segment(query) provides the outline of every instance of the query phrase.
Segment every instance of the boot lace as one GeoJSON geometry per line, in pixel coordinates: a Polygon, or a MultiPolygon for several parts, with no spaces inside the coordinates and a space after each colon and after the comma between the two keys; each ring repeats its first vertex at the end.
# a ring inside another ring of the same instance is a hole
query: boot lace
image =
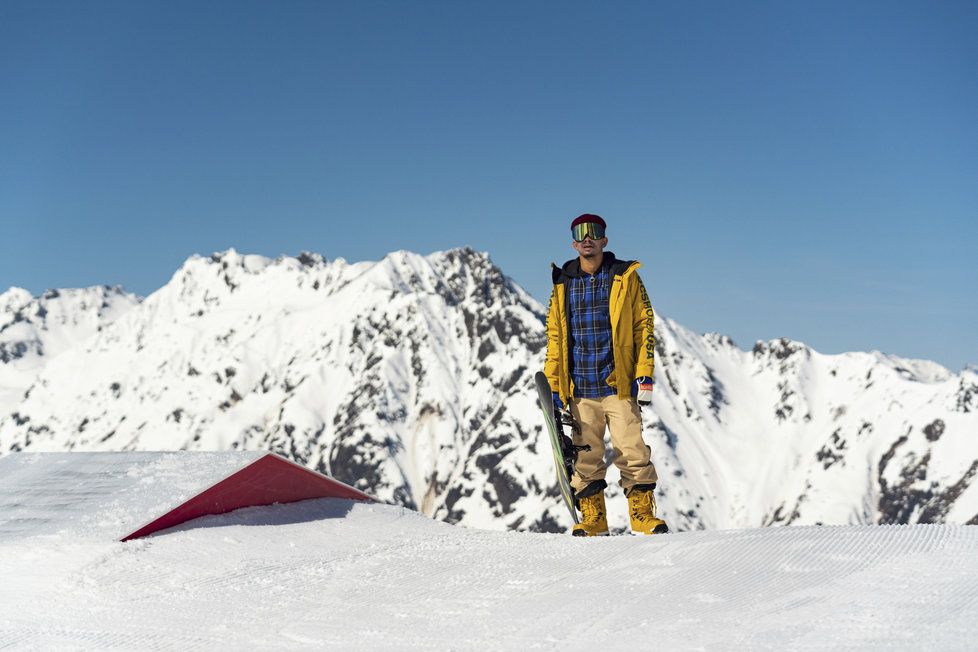
{"type": "Polygon", "coordinates": [[[599,520],[601,515],[597,505],[597,501],[593,496],[580,500],[580,507],[584,522],[595,522],[599,520]]]}
{"type": "Polygon", "coordinates": [[[637,520],[644,522],[650,521],[656,519],[656,506],[654,496],[652,491],[640,491],[635,493],[634,504],[632,511],[632,516],[637,520]]]}

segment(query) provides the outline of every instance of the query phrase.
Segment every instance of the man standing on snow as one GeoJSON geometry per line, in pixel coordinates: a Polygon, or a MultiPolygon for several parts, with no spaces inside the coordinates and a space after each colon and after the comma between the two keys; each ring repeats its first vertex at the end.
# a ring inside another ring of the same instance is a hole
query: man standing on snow
{"type": "Polygon", "coordinates": [[[668,532],[667,524],[657,517],[653,491],[658,477],[642,435],[640,405],[649,405],[652,398],[655,338],[653,333],[654,313],[646,291],[636,271],[641,266],[639,262],[618,260],[606,247],[605,221],[597,215],[583,214],[572,222],[573,247],[580,255],[558,268],[553,264],[553,290],[547,316],[548,347],[544,372],[549,380],[556,410],[561,410],[566,403],[582,430],[575,437],[574,445],[591,447],[579,453],[571,483],[582,514],[582,522],[574,527],[574,536],[608,535],[605,496],[604,434],[607,424],[617,457],[614,461],[621,474],[620,484],[628,497],[631,531],[646,534],[668,532]]]}

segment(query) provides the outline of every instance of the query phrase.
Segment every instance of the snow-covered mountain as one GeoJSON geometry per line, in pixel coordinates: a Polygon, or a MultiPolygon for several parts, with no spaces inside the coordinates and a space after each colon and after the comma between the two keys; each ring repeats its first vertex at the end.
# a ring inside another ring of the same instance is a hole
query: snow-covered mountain
{"type": "MultiPolygon", "coordinates": [[[[545,345],[544,308],[494,266],[487,255],[465,248],[423,256],[397,251],[379,262],[349,263],[308,254],[274,260],[231,252],[189,259],[168,284],[141,302],[117,289],[61,290],[36,299],[16,288],[0,296],[0,450],[174,450],[271,449],[376,495],[442,520],[487,528],[557,530],[566,525],[553,477],[549,450],[532,393],[532,374],[542,366],[545,345]]],[[[931,522],[978,523],[978,371],[971,367],[955,375],[936,364],[871,353],[824,355],[789,339],[761,342],[746,352],[720,334],[699,335],[659,316],[655,400],[645,414],[646,432],[660,476],[659,508],[675,529],[743,527],[774,524],[931,522]]],[[[611,497],[612,526],[626,523],[622,498],[611,497]]]]}
{"type": "Polygon", "coordinates": [[[83,289],[51,290],[36,298],[21,288],[12,288],[0,295],[0,414],[5,414],[20,401],[47,361],[87,339],[138,303],[137,297],[124,292],[121,288],[103,286],[83,289]]]}

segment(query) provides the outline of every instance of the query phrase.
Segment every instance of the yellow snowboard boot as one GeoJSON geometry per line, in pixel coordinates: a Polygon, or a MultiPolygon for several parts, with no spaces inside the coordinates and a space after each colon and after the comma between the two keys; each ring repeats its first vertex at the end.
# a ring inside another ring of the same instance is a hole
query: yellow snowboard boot
{"type": "Polygon", "coordinates": [[[656,517],[656,505],[653,493],[655,485],[637,485],[628,492],[628,498],[631,530],[637,534],[659,534],[669,532],[666,522],[656,517]]]}
{"type": "Polygon", "coordinates": [[[609,535],[605,502],[604,489],[607,485],[603,479],[591,483],[575,496],[582,515],[581,523],[574,525],[572,532],[573,536],[605,536],[609,535]]]}

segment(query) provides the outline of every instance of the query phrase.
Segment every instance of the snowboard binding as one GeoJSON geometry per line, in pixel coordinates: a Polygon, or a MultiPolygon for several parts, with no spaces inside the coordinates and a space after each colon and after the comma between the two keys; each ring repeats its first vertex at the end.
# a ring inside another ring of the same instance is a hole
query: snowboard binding
{"type": "Polygon", "coordinates": [[[591,451],[591,445],[577,445],[573,443],[573,436],[580,436],[581,432],[581,428],[570,412],[569,408],[563,408],[555,413],[558,428],[560,432],[560,440],[561,448],[567,471],[568,478],[572,478],[579,453],[583,451],[591,451]],[[571,428],[572,436],[568,436],[564,431],[564,426],[568,426],[571,428]]]}

